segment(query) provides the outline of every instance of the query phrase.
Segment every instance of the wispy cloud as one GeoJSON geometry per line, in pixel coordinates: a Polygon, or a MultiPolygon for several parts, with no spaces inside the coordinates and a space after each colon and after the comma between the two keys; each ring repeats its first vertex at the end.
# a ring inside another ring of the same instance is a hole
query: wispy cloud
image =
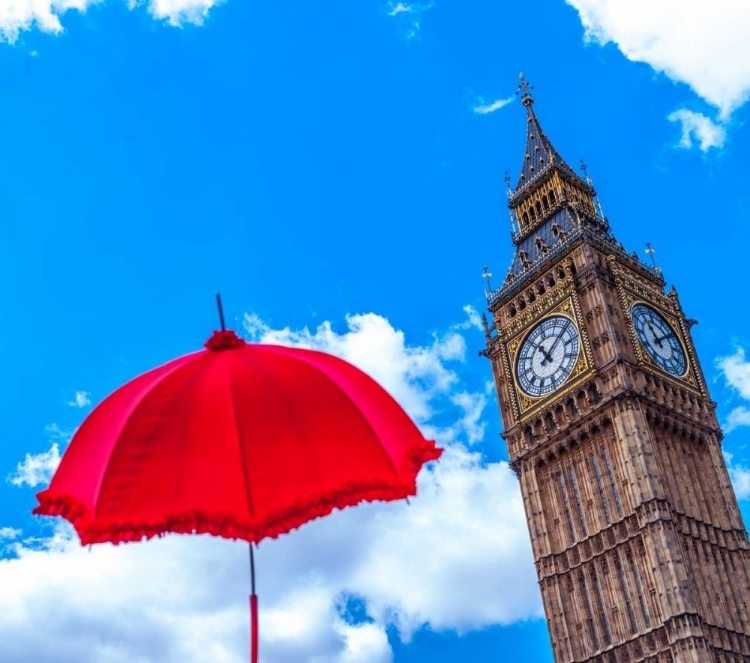
{"type": "MultiPolygon", "coordinates": [[[[89,7],[100,2],[100,0],[18,0],[12,1],[2,0],[0,4],[0,41],[5,41],[12,44],[16,42],[20,33],[34,29],[51,34],[61,34],[64,30],[62,20],[66,13],[72,10],[85,13],[89,7]]],[[[201,25],[211,9],[223,0],[129,0],[128,5],[131,10],[141,5],[146,5],[150,14],[156,19],[177,27],[187,24],[201,25]]]]}
{"type": "Polygon", "coordinates": [[[417,36],[421,28],[421,18],[423,13],[433,8],[434,4],[432,1],[424,4],[414,3],[399,1],[395,2],[391,1],[387,6],[386,14],[390,17],[394,17],[398,21],[406,39],[410,40],[417,36]]]}
{"type": "Polygon", "coordinates": [[[14,540],[20,536],[22,532],[17,529],[9,527],[2,527],[0,530],[0,540],[14,540]]]}
{"type": "Polygon", "coordinates": [[[90,394],[89,392],[81,391],[77,391],[71,401],[67,401],[70,407],[83,408],[87,407],[91,405],[90,394]]]}
{"type": "Polygon", "coordinates": [[[678,147],[688,149],[697,147],[704,153],[713,148],[722,148],[726,140],[727,134],[725,126],[713,120],[701,113],[682,108],[671,113],[667,119],[672,122],[681,124],[681,136],[678,147]]]}
{"type": "Polygon", "coordinates": [[[463,310],[467,316],[466,320],[453,326],[453,329],[475,329],[481,331],[483,330],[481,315],[472,305],[464,305],[463,310]]]}
{"type": "Polygon", "coordinates": [[[27,453],[24,460],[18,463],[16,470],[14,473],[7,477],[7,481],[13,485],[20,487],[27,485],[32,488],[42,485],[47,485],[51,479],[52,475],[59,465],[61,457],[59,449],[59,445],[55,442],[48,451],[38,454],[31,454],[27,453]]]}
{"type": "Polygon", "coordinates": [[[75,431],[61,428],[58,424],[52,424],[44,427],[51,444],[47,451],[37,454],[27,453],[23,461],[18,463],[15,471],[5,478],[7,482],[18,487],[28,486],[34,488],[40,485],[47,485],[59,465],[61,458],[60,448],[66,446],[75,431]]]}
{"type": "Polygon", "coordinates": [[[478,99],[476,104],[473,108],[474,113],[483,115],[492,113],[510,104],[515,99],[514,95],[509,97],[498,99],[491,102],[487,102],[481,97],[478,99]]]}
{"type": "Polygon", "coordinates": [[[391,3],[389,7],[388,16],[395,16],[404,13],[414,13],[417,9],[418,5],[411,4],[413,5],[406,4],[402,2],[395,3],[391,3]]]}
{"type": "Polygon", "coordinates": [[[748,401],[748,405],[739,405],[732,410],[723,424],[724,431],[728,433],[742,426],[750,426],[750,388],[750,362],[746,357],[744,348],[738,346],[733,355],[716,358],[715,363],[727,383],[743,400],[748,401]]]}
{"type": "Polygon", "coordinates": [[[727,420],[724,425],[725,432],[728,433],[737,428],[743,426],[750,426],[750,409],[744,406],[740,406],[733,409],[728,416],[727,420]]]}
{"type": "Polygon", "coordinates": [[[723,374],[728,384],[739,392],[743,399],[750,401],[750,362],[746,358],[745,350],[741,347],[738,347],[733,355],[718,358],[716,361],[717,366],[723,374]]]}
{"type": "Polygon", "coordinates": [[[733,459],[733,454],[725,451],[723,454],[736,495],[738,499],[746,499],[750,497],[750,468],[735,463],[733,459]]]}
{"type": "Polygon", "coordinates": [[[54,423],[45,427],[45,430],[50,440],[66,445],[70,440],[75,431],[71,429],[63,429],[58,424],[54,423]]]}

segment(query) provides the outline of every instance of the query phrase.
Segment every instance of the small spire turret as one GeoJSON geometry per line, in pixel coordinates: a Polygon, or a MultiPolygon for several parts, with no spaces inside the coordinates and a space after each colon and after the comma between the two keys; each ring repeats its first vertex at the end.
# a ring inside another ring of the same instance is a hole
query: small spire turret
{"type": "Polygon", "coordinates": [[[516,188],[515,194],[530,186],[533,182],[540,179],[553,168],[555,167],[577,177],[572,169],[560,156],[543,131],[533,108],[534,100],[530,92],[533,88],[526,79],[522,72],[519,77],[520,81],[517,93],[527,112],[527,136],[526,151],[521,172],[516,188]]]}
{"type": "Polygon", "coordinates": [[[514,242],[520,241],[563,206],[567,204],[573,204],[582,207],[579,211],[596,216],[594,200],[595,192],[584,170],[584,177],[579,176],[565,161],[556,150],[543,130],[534,110],[534,99],[530,93],[533,88],[522,73],[517,93],[527,113],[527,135],[525,155],[518,182],[514,190],[509,191],[509,205],[519,226],[519,232],[514,235],[514,242]]]}

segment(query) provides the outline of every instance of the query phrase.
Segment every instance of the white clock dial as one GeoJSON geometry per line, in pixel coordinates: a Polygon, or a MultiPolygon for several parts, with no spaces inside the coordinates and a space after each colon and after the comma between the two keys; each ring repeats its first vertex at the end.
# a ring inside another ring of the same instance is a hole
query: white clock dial
{"type": "Polygon", "coordinates": [[[676,334],[664,317],[648,306],[641,304],[634,304],[631,310],[631,316],[636,333],[641,343],[648,354],[660,368],[673,375],[678,376],[684,375],[687,369],[687,362],[684,350],[676,334]]]}
{"type": "Polygon", "coordinates": [[[521,346],[516,365],[516,371],[519,385],[529,396],[540,397],[553,392],[563,384],[573,371],[580,352],[580,336],[572,320],[563,316],[552,316],[539,323],[528,335],[521,346]]]}

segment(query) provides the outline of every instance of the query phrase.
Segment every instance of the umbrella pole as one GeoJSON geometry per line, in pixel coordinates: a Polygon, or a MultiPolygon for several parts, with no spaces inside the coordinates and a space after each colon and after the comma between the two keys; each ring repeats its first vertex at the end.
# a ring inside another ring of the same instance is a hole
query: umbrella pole
{"type": "Polygon", "coordinates": [[[251,583],[250,607],[251,619],[251,663],[258,663],[258,607],[255,583],[255,566],[253,544],[249,543],[249,550],[250,569],[251,583]]]}

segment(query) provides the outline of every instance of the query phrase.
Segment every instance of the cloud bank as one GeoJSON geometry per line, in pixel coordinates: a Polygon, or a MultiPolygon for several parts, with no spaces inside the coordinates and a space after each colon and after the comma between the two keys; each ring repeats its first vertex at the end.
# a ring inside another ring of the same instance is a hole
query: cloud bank
{"type": "Polygon", "coordinates": [[[741,55],[746,52],[747,36],[750,32],[750,4],[741,0],[686,1],[682,0],[626,0],[566,0],[579,14],[588,41],[600,44],[614,43],[628,59],[649,64],[656,71],[665,74],[673,80],[687,84],[702,98],[719,109],[723,118],[750,98],[750,59],[741,55]]]}
{"type": "MultiPolygon", "coordinates": [[[[471,386],[461,376],[467,345],[464,334],[475,328],[477,313],[468,308],[467,320],[417,346],[383,317],[373,314],[350,316],[340,334],[327,322],[312,330],[274,329],[254,315],[245,316],[246,334],[256,340],[315,348],[341,356],[371,374],[409,411],[427,435],[437,438],[446,449],[442,459],[419,475],[419,494],[410,503],[367,504],[330,515],[259,547],[257,561],[262,659],[267,663],[389,663],[394,658],[386,633],[390,627],[405,642],[420,628],[463,632],[543,615],[518,483],[505,462],[487,463],[472,446],[483,438],[482,418],[489,416],[487,385],[471,386]]],[[[0,561],[0,638],[7,663],[166,663],[170,661],[236,663],[248,660],[248,595],[247,545],[206,537],[171,536],[143,543],[82,549],[68,526],[58,521],[50,535],[34,539],[14,531],[5,538],[6,558],[0,561]],[[44,622],[44,638],[37,636],[40,617],[44,622]]]]}
{"type": "Polygon", "coordinates": [[[676,146],[683,148],[697,147],[704,153],[713,148],[722,148],[726,139],[726,127],[732,113],[750,98],[750,58],[745,57],[747,36],[750,32],[750,4],[741,0],[659,0],[564,0],[577,10],[585,30],[585,40],[602,46],[613,42],[630,61],[645,63],[674,81],[686,84],[700,97],[718,110],[717,118],[713,120],[704,114],[680,107],[669,115],[668,120],[681,124],[681,136],[676,146]]]}

